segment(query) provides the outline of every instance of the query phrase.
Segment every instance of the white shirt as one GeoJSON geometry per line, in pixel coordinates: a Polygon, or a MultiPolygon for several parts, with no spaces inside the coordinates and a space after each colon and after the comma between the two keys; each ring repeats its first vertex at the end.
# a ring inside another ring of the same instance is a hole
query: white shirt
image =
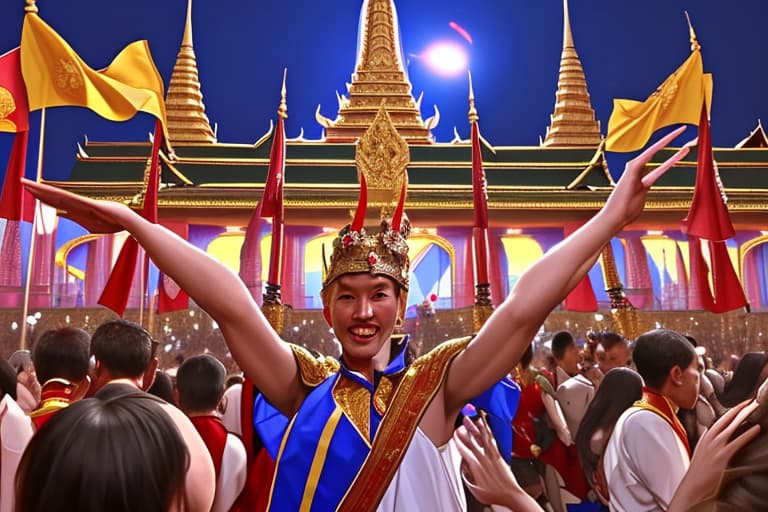
{"type": "Polygon", "coordinates": [[[687,450],[667,421],[654,412],[632,406],[619,418],[606,448],[603,461],[610,494],[610,510],[620,512],[646,512],[667,510],[672,498],[690,463],[687,450]]]}
{"type": "Polygon", "coordinates": [[[245,486],[247,475],[247,459],[245,447],[242,442],[236,435],[228,433],[222,460],[221,468],[217,482],[216,492],[213,506],[211,512],[228,512],[245,486]]]}
{"type": "Polygon", "coordinates": [[[0,402],[0,493],[0,512],[13,512],[15,508],[15,478],[18,465],[24,451],[33,434],[32,424],[29,418],[14,400],[7,393],[0,402]]]}
{"type": "Polygon", "coordinates": [[[582,375],[579,374],[562,382],[556,392],[556,397],[562,409],[567,425],[572,437],[575,439],[579,426],[588,407],[595,395],[595,388],[591,381],[582,375]]]}
{"type": "Polygon", "coordinates": [[[242,436],[241,409],[242,384],[234,384],[225,391],[224,396],[226,405],[221,416],[222,422],[228,431],[236,434],[242,436]]]}

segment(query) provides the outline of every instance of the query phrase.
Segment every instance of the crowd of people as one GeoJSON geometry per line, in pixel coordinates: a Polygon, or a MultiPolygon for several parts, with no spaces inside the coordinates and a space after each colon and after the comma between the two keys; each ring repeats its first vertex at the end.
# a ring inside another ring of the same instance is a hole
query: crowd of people
{"type": "Polygon", "coordinates": [[[598,335],[580,353],[571,334],[559,332],[551,342],[553,366],[534,368],[531,342],[546,318],[592,267],[604,245],[641,214],[648,189],[685,151],[678,153],[647,175],[645,167],[655,152],[680,134],[677,130],[631,161],[602,210],[528,269],[476,334],[445,342],[417,359],[410,357],[407,338],[392,334],[403,321],[409,285],[408,220],[403,214],[404,184],[396,211],[383,213],[380,225],[366,226],[365,189],[352,223],[342,228],[334,242],[321,293],[325,316],[343,350],[339,360],[281,341],[242,281],[226,267],[161,226],[148,221],[123,204],[89,199],[40,183],[25,183],[32,193],[93,232],[129,231],[162,271],[177,282],[219,325],[233,357],[248,380],[228,379],[221,363],[205,353],[184,359],[171,380],[157,369],[156,342],[144,328],[121,319],[104,323],[91,335],[73,327],[45,332],[30,351],[0,362],[0,512],[218,510],[460,511],[490,506],[522,511],[609,507],[616,511],[765,510],[765,385],[766,354],[744,355],[730,379],[710,369],[690,339],[663,328],[646,333],[630,343],[617,332],[598,335]]]}

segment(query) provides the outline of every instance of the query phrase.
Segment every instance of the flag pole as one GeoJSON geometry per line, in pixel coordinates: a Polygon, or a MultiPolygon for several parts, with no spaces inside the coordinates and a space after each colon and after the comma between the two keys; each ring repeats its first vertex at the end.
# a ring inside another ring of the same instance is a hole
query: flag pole
{"type": "MultiPolygon", "coordinates": [[[[28,345],[27,341],[28,327],[27,320],[29,309],[29,305],[34,256],[36,242],[36,229],[39,218],[41,214],[40,207],[40,201],[36,198],[29,246],[29,250],[22,310],[20,342],[20,349],[26,349],[28,345]]],[[[40,183],[42,179],[43,154],[45,129],[46,110],[44,107],[41,111],[40,132],[38,150],[38,155],[36,175],[36,182],[40,183]]]]}
{"type": "Polygon", "coordinates": [[[139,270],[140,274],[139,279],[140,283],[139,313],[139,317],[138,324],[144,327],[144,311],[146,295],[145,270],[147,262],[146,253],[142,248],[140,248],[141,256],[139,259],[139,270]]]}

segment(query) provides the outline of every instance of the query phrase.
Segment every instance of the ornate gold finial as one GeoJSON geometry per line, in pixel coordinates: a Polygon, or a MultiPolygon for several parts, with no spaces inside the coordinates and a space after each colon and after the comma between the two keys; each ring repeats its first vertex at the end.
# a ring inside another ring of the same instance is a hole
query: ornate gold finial
{"type": "Polygon", "coordinates": [[[473,89],[473,85],[471,72],[472,71],[468,70],[469,88],[469,108],[468,117],[470,124],[478,122],[479,116],[475,104],[475,98],[473,89]]]}
{"type": "Polygon", "coordinates": [[[168,125],[168,132],[172,143],[182,142],[189,143],[216,143],[216,137],[211,127],[205,110],[192,38],[192,0],[188,0],[184,34],[176,62],[174,66],[166,97],[166,102],[168,125]]]}
{"type": "Polygon", "coordinates": [[[287,70],[287,66],[284,70],[282,85],[281,90],[281,101],[278,110],[278,116],[284,119],[288,118],[287,107],[287,102],[286,98],[287,92],[286,86],[287,70]]]}
{"type": "Polygon", "coordinates": [[[419,107],[412,94],[412,87],[405,68],[394,0],[364,0],[361,10],[355,70],[348,88],[348,97],[340,95],[338,115],[333,121],[321,115],[318,108],[315,119],[325,128],[327,140],[333,142],[351,142],[361,137],[376,117],[379,106],[384,100],[394,124],[400,133],[409,143],[431,143],[430,129],[435,127],[438,117],[433,117],[428,125],[423,119],[419,107]]]}
{"type": "Polygon", "coordinates": [[[571,28],[568,0],[563,0],[564,16],[563,35],[563,44],[554,112],[551,116],[551,122],[542,145],[548,147],[559,147],[578,146],[597,147],[602,140],[599,121],[595,120],[595,114],[592,107],[582,64],[576,51],[571,28]]]}
{"type": "Polygon", "coordinates": [[[684,11],[687,21],[689,29],[689,33],[691,46],[691,51],[696,51],[702,49],[698,41],[693,27],[691,21],[688,11],[684,11]]]}
{"type": "Polygon", "coordinates": [[[633,339],[639,335],[639,329],[637,311],[626,296],[623,285],[620,280],[617,270],[614,253],[610,242],[604,246],[601,256],[603,264],[606,287],[606,291],[611,301],[611,313],[615,326],[615,330],[629,339],[633,339]]]}
{"type": "Polygon", "coordinates": [[[38,13],[39,11],[36,5],[36,1],[34,0],[26,0],[25,11],[27,13],[38,13]]]}

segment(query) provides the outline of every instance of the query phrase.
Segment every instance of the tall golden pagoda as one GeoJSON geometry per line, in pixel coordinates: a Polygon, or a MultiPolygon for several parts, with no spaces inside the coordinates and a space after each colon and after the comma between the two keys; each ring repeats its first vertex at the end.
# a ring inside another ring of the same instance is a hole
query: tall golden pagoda
{"type": "Polygon", "coordinates": [[[167,93],[166,102],[169,135],[172,143],[180,142],[189,143],[216,143],[216,137],[210,125],[209,120],[205,112],[192,36],[192,0],[188,0],[186,23],[181,45],[173,71],[167,93]]]}
{"type": "Polygon", "coordinates": [[[430,129],[436,126],[439,116],[435,107],[435,116],[424,122],[420,112],[420,100],[416,101],[411,93],[412,87],[405,70],[400,40],[399,28],[394,0],[364,0],[361,11],[360,26],[355,71],[352,75],[352,83],[347,85],[349,97],[338,95],[339,109],[336,119],[331,120],[321,115],[319,105],[315,118],[325,128],[327,142],[353,142],[364,134],[367,128],[373,121],[380,107],[383,103],[398,132],[410,143],[431,143],[430,129]]]}
{"type": "Polygon", "coordinates": [[[568,0],[563,0],[564,8],[564,28],[563,45],[554,113],[551,116],[551,124],[547,129],[547,133],[542,145],[553,147],[584,146],[597,146],[601,143],[600,124],[596,121],[594,111],[592,107],[583,68],[575,47],[572,34],[569,15],[568,0]]]}

